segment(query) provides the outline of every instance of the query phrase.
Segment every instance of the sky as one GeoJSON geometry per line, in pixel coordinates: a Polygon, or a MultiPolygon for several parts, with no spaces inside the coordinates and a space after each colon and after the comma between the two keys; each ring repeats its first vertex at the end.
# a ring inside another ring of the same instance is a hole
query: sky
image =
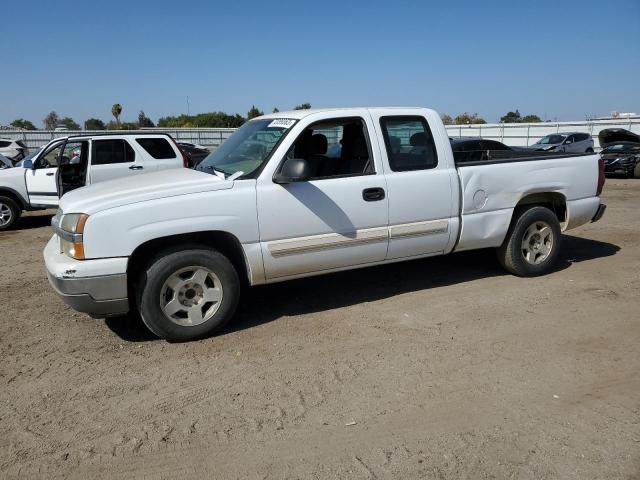
{"type": "Polygon", "coordinates": [[[3,73],[0,77],[0,125],[25,117],[41,129],[44,116],[51,110],[82,123],[90,117],[111,120],[111,105],[119,102],[123,107],[122,121],[135,121],[141,109],[155,122],[161,116],[217,111],[245,114],[254,105],[268,113],[275,107],[283,111],[306,101],[316,107],[366,106],[425,106],[453,116],[468,110],[494,123],[510,109],[552,120],[582,120],[587,116],[606,115],[613,111],[640,112],[640,0],[526,1],[327,0],[319,1],[175,1],[35,1],[13,2],[11,20],[5,19],[2,30],[3,73]]]}

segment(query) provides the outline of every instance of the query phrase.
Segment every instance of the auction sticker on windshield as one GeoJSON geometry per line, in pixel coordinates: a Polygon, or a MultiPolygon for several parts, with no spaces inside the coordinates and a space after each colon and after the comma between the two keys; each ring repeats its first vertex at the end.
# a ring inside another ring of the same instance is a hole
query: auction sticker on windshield
{"type": "Polygon", "coordinates": [[[287,129],[294,125],[296,121],[297,120],[291,119],[287,119],[284,118],[280,119],[276,119],[271,122],[267,127],[268,128],[283,128],[287,129]]]}

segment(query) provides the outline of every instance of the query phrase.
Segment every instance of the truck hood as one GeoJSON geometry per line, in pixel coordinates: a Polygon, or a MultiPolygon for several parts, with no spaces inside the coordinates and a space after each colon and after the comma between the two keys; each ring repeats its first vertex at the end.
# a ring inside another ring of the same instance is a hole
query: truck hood
{"type": "Polygon", "coordinates": [[[100,211],[134,203],[142,202],[179,195],[185,195],[231,188],[234,181],[226,181],[215,175],[184,168],[180,168],[131,176],[98,183],[72,191],[64,195],[60,202],[60,209],[66,213],[85,213],[90,215],[100,211]]]}

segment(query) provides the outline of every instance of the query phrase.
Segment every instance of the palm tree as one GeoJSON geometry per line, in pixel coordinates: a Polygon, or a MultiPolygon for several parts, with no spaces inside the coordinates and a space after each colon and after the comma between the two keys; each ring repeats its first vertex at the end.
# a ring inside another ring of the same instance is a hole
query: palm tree
{"type": "Polygon", "coordinates": [[[120,123],[119,118],[122,112],[122,106],[118,103],[117,103],[113,105],[111,110],[112,114],[114,117],[118,126],[120,125],[120,123]]]}

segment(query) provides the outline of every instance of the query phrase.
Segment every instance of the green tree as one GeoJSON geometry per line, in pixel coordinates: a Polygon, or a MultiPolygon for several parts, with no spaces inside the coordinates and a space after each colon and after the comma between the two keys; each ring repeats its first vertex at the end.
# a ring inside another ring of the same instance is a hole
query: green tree
{"type": "Polygon", "coordinates": [[[442,122],[446,125],[451,125],[454,123],[453,119],[450,115],[446,114],[442,114],[441,116],[442,122]]]}
{"type": "Polygon", "coordinates": [[[138,127],[140,128],[144,128],[144,127],[148,128],[153,127],[155,126],[151,119],[145,115],[144,111],[140,110],[138,117],[138,127]]]}
{"type": "Polygon", "coordinates": [[[54,130],[56,127],[59,121],[59,119],[58,115],[55,111],[51,111],[43,120],[43,125],[44,123],[45,130],[54,130]]]}
{"type": "Polygon", "coordinates": [[[13,121],[10,125],[13,127],[26,130],[36,130],[35,126],[31,121],[20,118],[13,121]]]}
{"type": "Polygon", "coordinates": [[[182,127],[198,127],[221,128],[236,128],[244,124],[246,119],[238,114],[230,115],[223,112],[209,112],[198,114],[193,116],[185,115],[163,117],[158,120],[158,127],[167,127],[171,128],[182,127]]]}
{"type": "Polygon", "coordinates": [[[247,115],[247,119],[250,120],[250,119],[258,117],[264,114],[265,113],[261,111],[253,105],[251,109],[248,111],[247,115]]]}
{"type": "Polygon", "coordinates": [[[277,107],[273,109],[272,113],[278,113],[279,111],[279,110],[277,107]]]}
{"type": "Polygon", "coordinates": [[[503,123],[520,123],[522,122],[522,118],[517,108],[515,111],[516,112],[510,111],[505,115],[500,118],[500,122],[503,123]]]}
{"type": "Polygon", "coordinates": [[[70,130],[81,130],[81,128],[79,124],[75,122],[72,118],[68,117],[64,117],[58,121],[58,126],[63,126],[70,130]]]}
{"type": "Polygon", "coordinates": [[[84,126],[85,130],[103,130],[107,129],[105,124],[102,120],[95,118],[89,118],[91,119],[87,119],[84,123],[84,126]]]}
{"type": "Polygon", "coordinates": [[[120,120],[119,119],[121,114],[123,110],[122,106],[118,103],[117,103],[112,106],[111,112],[114,117],[116,121],[117,126],[118,125],[120,124],[120,120]]]}
{"type": "Polygon", "coordinates": [[[298,110],[311,109],[311,104],[309,103],[302,103],[304,104],[296,105],[294,108],[294,110],[298,110]]]}
{"type": "Polygon", "coordinates": [[[523,117],[522,118],[522,122],[525,123],[538,123],[542,122],[542,119],[538,116],[534,114],[530,114],[523,117]]]}
{"type": "Polygon", "coordinates": [[[477,113],[471,114],[466,112],[455,117],[454,122],[459,125],[468,124],[484,124],[487,122],[483,118],[479,117],[477,113]]]}

